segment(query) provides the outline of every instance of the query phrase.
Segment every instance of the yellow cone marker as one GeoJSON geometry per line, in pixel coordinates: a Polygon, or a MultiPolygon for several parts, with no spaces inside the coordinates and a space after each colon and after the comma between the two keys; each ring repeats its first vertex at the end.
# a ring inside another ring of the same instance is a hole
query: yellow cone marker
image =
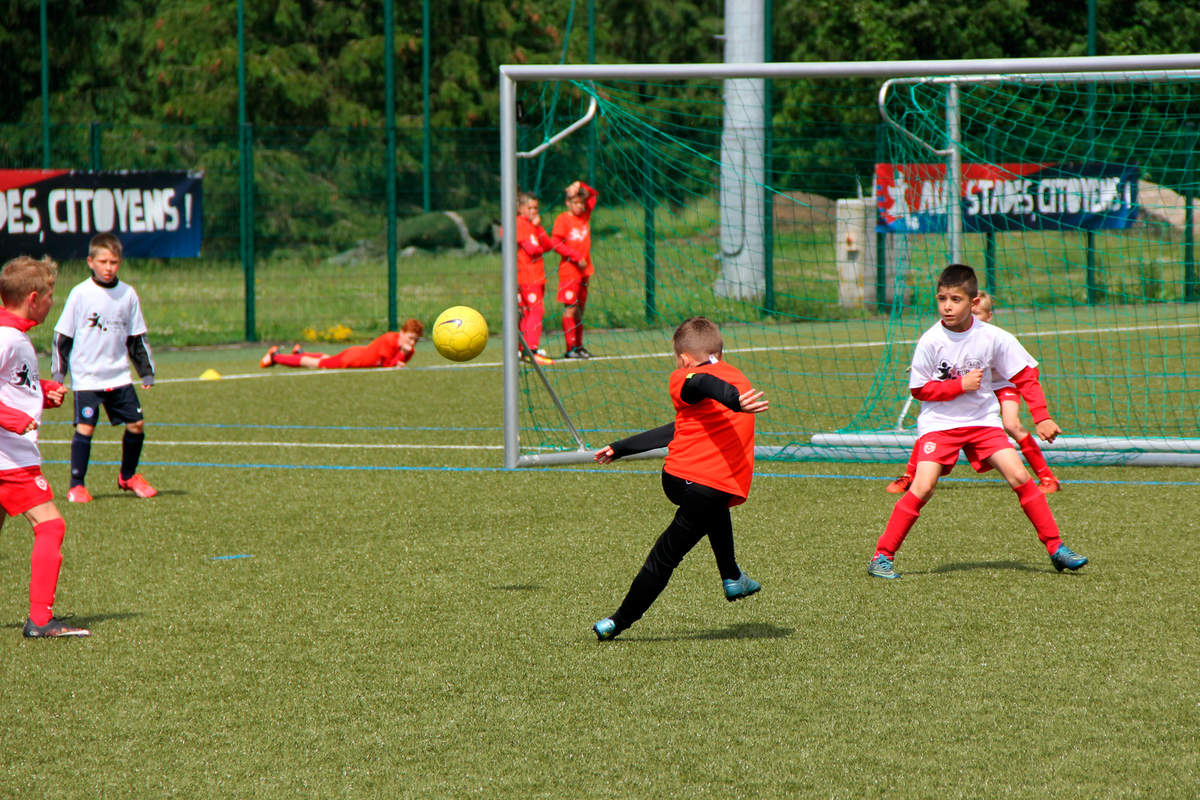
{"type": "Polygon", "coordinates": [[[214,369],[210,368],[204,371],[200,376],[200,380],[220,380],[222,375],[214,369]]]}

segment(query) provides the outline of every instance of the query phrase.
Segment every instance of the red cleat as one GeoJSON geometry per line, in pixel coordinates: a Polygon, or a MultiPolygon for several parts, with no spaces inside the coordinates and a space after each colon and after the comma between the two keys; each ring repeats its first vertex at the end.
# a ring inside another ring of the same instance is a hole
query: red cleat
{"type": "Polygon", "coordinates": [[[147,482],[141,474],[136,474],[126,481],[118,475],[118,486],[121,490],[133,492],[138,498],[152,498],[157,494],[157,490],[147,482]]]}
{"type": "Polygon", "coordinates": [[[268,368],[274,365],[275,361],[274,358],[279,349],[277,346],[272,346],[260,360],[260,368],[268,368]]]}
{"type": "Polygon", "coordinates": [[[1047,476],[1039,478],[1039,488],[1043,494],[1050,494],[1060,492],[1060,483],[1054,476],[1047,476]]]}
{"type": "Polygon", "coordinates": [[[85,485],[77,485],[69,488],[67,495],[68,502],[73,503],[87,503],[92,501],[92,497],[85,485]]]}
{"type": "Polygon", "coordinates": [[[886,491],[893,494],[901,494],[907,491],[913,481],[913,476],[905,474],[888,484],[886,491]]]}

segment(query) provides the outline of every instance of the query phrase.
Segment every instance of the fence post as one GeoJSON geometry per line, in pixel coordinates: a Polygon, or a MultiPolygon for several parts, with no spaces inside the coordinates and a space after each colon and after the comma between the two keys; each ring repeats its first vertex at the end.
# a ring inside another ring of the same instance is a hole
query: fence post
{"type": "MultiPolygon", "coordinates": [[[[388,331],[398,330],[397,307],[398,278],[397,271],[397,216],[395,94],[394,33],[394,0],[388,0],[385,4],[385,18],[386,148],[385,170],[386,174],[387,220],[386,230],[387,246],[388,297],[387,301],[388,331]]],[[[428,160],[425,159],[426,183],[425,193],[426,211],[428,211],[428,160]]],[[[429,132],[426,128],[424,148],[428,148],[429,132]]],[[[424,52],[428,54],[428,41],[424,52]]]]}
{"type": "Polygon", "coordinates": [[[102,145],[103,122],[94,121],[90,123],[88,132],[89,140],[89,163],[91,171],[99,171],[103,169],[102,145]]]}
{"type": "Polygon", "coordinates": [[[239,144],[240,162],[239,169],[240,199],[240,254],[244,274],[245,322],[245,339],[251,342],[258,341],[256,326],[254,241],[254,190],[253,167],[253,134],[252,125],[246,123],[239,126],[239,144]]]}

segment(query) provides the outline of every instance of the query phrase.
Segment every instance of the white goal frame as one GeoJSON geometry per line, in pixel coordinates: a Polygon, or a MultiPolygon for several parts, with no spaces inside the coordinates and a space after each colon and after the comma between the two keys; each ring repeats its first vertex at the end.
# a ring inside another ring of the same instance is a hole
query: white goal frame
{"type": "MultiPolygon", "coordinates": [[[[517,84],[521,82],[568,80],[678,80],[689,79],[796,78],[821,79],[876,78],[883,80],[1017,75],[1049,78],[1072,75],[1077,79],[1095,79],[1104,73],[1162,72],[1200,69],[1200,53],[1154,55],[1010,59],[779,63],[548,65],[501,65],[499,72],[501,195],[501,219],[507,222],[516,218],[517,166],[517,131],[516,114],[517,84]]],[[[539,464],[590,461],[591,451],[578,450],[546,455],[521,456],[519,448],[519,351],[515,225],[504,224],[502,240],[502,263],[503,431],[504,467],[508,469],[539,464]]],[[[1200,450],[1189,455],[1200,464],[1200,450]]],[[[897,447],[902,460],[909,452],[897,447]]]]}

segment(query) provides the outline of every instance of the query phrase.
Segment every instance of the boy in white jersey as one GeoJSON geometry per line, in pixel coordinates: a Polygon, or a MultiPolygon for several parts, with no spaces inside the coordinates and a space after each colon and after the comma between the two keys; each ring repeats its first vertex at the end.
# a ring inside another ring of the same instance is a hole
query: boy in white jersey
{"type": "Polygon", "coordinates": [[[99,406],[103,405],[111,424],[125,424],[118,487],[146,499],[158,493],[137,470],[144,441],[144,416],[129,373],[130,362],[137,371],[144,389],[150,389],[154,381],[154,362],[146,338],[147,328],[135,289],[117,278],[123,250],[120,240],[111,233],[101,233],[91,240],[87,262],[93,276],[72,288],[56,327],[52,361],[52,377],[59,382],[69,373],[75,397],[75,432],[71,445],[71,475],[67,501],[85,503],[92,499],[85,482],[99,406]]]}
{"type": "Polygon", "coordinates": [[[1035,421],[1039,437],[1052,442],[1062,431],[1048,413],[1036,369],[1037,363],[1010,333],[971,316],[979,290],[973,268],[953,263],[942,272],[937,285],[937,305],[942,319],[919,339],[910,368],[910,391],[922,403],[918,421],[918,464],[912,484],[895,505],[867,572],[878,578],[899,578],[894,568],[894,556],[934,490],[940,476],[950,472],[961,450],[978,473],[995,468],[1009,483],[1058,571],[1080,569],[1089,559],[1070,550],[1060,539],[1059,530],[1045,497],[1034,482],[1004,432],[994,388],[997,381],[1010,381],[1024,398],[1035,421]]]}
{"type": "Polygon", "coordinates": [[[0,271],[0,295],[4,308],[0,312],[0,510],[0,524],[6,516],[22,514],[34,530],[29,592],[29,616],[23,627],[23,635],[29,638],[90,636],[87,629],[74,627],[54,617],[52,612],[62,558],[61,549],[66,524],[56,507],[50,487],[40,469],[41,458],[36,439],[43,407],[59,407],[66,392],[60,383],[39,379],[37,355],[26,332],[44,320],[52,305],[57,266],[51,259],[37,260],[24,256],[9,260],[0,271]]]}
{"type": "MultiPolygon", "coordinates": [[[[1019,415],[1021,395],[1010,381],[997,379],[993,383],[993,389],[999,402],[1002,424],[1006,433],[1016,444],[1033,470],[1043,493],[1050,494],[1060,491],[1060,484],[1050,467],[1035,438],[1021,423],[1019,415]]],[[[886,487],[888,493],[903,494],[912,483],[918,460],[918,450],[915,444],[904,474],[886,487]]],[[[972,310],[973,316],[984,322],[991,323],[994,315],[994,301],[987,292],[980,290],[972,310]]]]}

